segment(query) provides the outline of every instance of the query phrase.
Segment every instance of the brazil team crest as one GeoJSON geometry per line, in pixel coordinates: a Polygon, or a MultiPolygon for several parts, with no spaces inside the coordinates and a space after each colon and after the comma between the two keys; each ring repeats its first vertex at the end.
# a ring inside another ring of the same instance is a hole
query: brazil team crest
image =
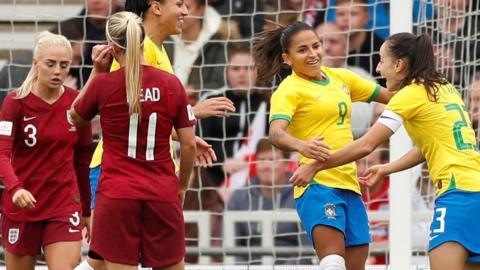
{"type": "Polygon", "coordinates": [[[19,228],[10,228],[8,232],[8,241],[10,244],[14,244],[18,241],[19,237],[19,228]]]}
{"type": "Polygon", "coordinates": [[[324,209],[326,217],[329,219],[336,219],[336,210],[335,205],[331,203],[328,203],[324,205],[324,209]]]}

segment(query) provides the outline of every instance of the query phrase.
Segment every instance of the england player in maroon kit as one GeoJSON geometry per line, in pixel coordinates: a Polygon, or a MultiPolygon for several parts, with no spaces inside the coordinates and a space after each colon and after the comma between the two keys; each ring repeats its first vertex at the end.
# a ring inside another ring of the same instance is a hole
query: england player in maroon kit
{"type": "Polygon", "coordinates": [[[62,85],[69,71],[72,54],[71,45],[65,37],[46,32],[41,34],[35,47],[33,56],[32,67],[24,83],[5,98],[0,115],[0,178],[6,189],[2,197],[2,213],[1,228],[3,245],[5,249],[7,269],[33,269],[37,257],[42,247],[49,269],[73,269],[80,257],[80,249],[81,231],[83,227],[82,217],[89,217],[90,189],[88,175],[88,167],[91,156],[92,146],[91,127],[78,128],[67,120],[67,113],[78,92],[62,85]]]}
{"type": "Polygon", "coordinates": [[[196,145],[193,127],[195,120],[182,85],[174,75],[147,65],[142,65],[143,60],[141,43],[144,39],[144,33],[140,18],[132,12],[122,12],[112,15],[108,21],[106,31],[109,45],[100,53],[106,55],[111,52],[123,68],[110,73],[97,74],[87,89],[82,92],[71,110],[72,121],[80,125],[100,113],[104,145],[101,179],[97,193],[95,218],[93,222],[93,236],[90,248],[104,258],[108,269],[136,269],[139,262],[145,267],[152,267],[156,269],[183,269],[183,259],[185,251],[183,216],[181,206],[181,197],[188,185],[188,180],[195,160],[196,145]],[[180,170],[178,178],[169,151],[169,138],[173,127],[180,138],[180,170]]]}

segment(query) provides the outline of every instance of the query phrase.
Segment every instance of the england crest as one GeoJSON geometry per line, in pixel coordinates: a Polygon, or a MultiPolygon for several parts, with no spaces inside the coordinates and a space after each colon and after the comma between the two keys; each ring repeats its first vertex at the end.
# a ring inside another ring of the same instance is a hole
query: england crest
{"type": "Polygon", "coordinates": [[[324,207],[325,214],[328,219],[336,219],[336,212],[335,205],[331,203],[327,203],[329,204],[325,204],[324,207]]]}
{"type": "Polygon", "coordinates": [[[8,241],[10,244],[14,244],[18,241],[19,237],[19,228],[10,228],[8,234],[8,241]]]}

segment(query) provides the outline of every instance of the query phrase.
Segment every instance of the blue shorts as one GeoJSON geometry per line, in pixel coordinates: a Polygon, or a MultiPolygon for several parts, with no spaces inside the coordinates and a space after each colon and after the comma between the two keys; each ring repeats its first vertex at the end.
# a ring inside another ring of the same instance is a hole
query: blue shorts
{"type": "Polygon", "coordinates": [[[480,262],[480,228],[479,224],[480,202],[480,192],[470,192],[458,190],[453,190],[443,194],[436,199],[434,213],[430,228],[429,243],[429,251],[446,242],[457,242],[470,252],[467,262],[480,262]]]}
{"type": "Polygon", "coordinates": [[[371,242],[371,238],[369,232],[368,218],[364,204],[360,195],[352,191],[343,189],[333,188],[318,184],[312,184],[301,197],[296,200],[297,211],[304,226],[306,229],[307,235],[313,242],[312,234],[314,229],[317,225],[321,225],[333,227],[337,229],[343,233],[345,237],[345,247],[367,244],[371,242]]]}
{"type": "Polygon", "coordinates": [[[90,180],[91,194],[91,209],[94,209],[95,207],[95,203],[96,193],[98,186],[99,179],[101,171],[101,167],[100,166],[96,166],[98,167],[92,168],[90,170],[89,176],[90,180]]]}

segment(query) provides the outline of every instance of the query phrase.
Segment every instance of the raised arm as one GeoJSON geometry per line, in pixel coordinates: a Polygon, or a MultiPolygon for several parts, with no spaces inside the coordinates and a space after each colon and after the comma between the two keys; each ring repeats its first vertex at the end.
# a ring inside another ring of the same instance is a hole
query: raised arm
{"type": "Polygon", "coordinates": [[[269,132],[269,136],[270,142],[278,148],[283,150],[299,152],[301,154],[305,157],[317,160],[324,161],[330,156],[329,146],[323,142],[323,137],[318,137],[311,140],[305,141],[299,140],[288,134],[287,130],[289,122],[283,119],[276,119],[271,122],[269,132]]]}

